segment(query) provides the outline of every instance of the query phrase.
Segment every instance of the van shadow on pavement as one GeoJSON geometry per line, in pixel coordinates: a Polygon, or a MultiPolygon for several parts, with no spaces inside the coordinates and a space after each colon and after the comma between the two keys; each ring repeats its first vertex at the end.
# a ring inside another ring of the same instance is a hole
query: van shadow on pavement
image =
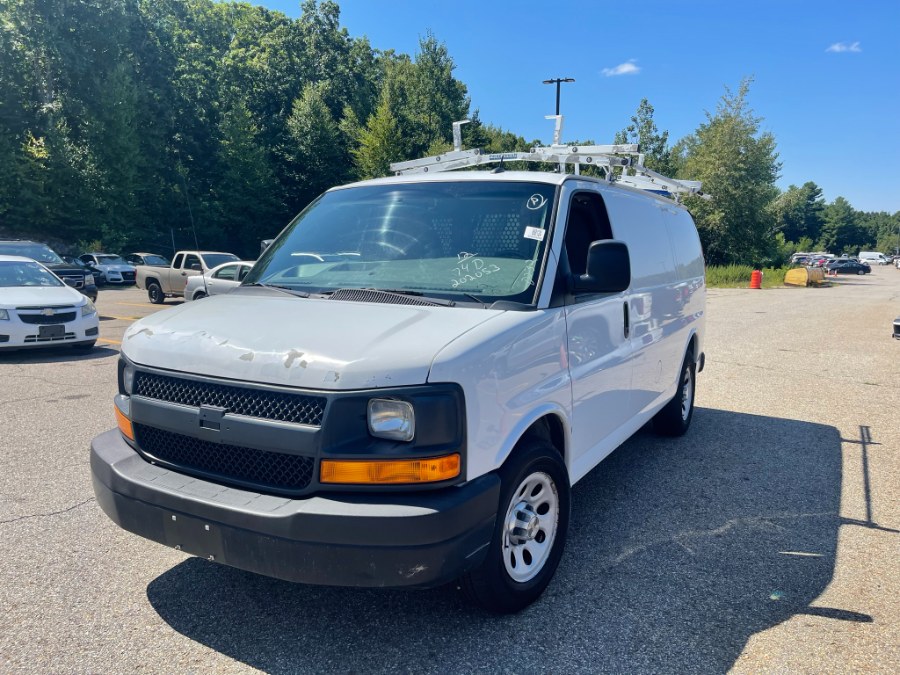
{"type": "Polygon", "coordinates": [[[841,437],[834,427],[790,420],[698,408],[688,436],[672,441],[642,430],[574,487],[572,525],[565,555],[553,583],[540,601],[517,616],[494,617],[466,605],[452,585],[430,591],[361,590],[293,585],[196,559],[186,560],[148,584],[147,597],[160,616],[180,634],[249,665],[270,672],[334,671],[467,672],[475,671],[550,672],[723,672],[731,667],[751,636],[800,613],[868,623],[871,617],[837,608],[809,607],[832,580],[840,519],[841,437]]]}

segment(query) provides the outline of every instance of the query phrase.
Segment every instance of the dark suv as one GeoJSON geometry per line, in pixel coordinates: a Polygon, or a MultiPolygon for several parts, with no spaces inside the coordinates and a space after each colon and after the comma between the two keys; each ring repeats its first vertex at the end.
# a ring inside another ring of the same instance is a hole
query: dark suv
{"type": "Polygon", "coordinates": [[[45,244],[24,240],[0,240],[0,254],[20,256],[30,258],[39,262],[49,269],[68,285],[76,289],[93,301],[97,300],[98,291],[92,273],[76,265],[66,262],[50,248],[45,244]]]}

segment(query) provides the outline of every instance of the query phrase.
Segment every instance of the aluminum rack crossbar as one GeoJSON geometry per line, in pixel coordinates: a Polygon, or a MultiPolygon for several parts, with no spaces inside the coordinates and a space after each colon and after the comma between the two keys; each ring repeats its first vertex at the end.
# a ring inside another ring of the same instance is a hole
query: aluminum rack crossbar
{"type": "Polygon", "coordinates": [[[462,150],[461,126],[470,122],[466,120],[453,123],[454,149],[444,154],[391,164],[390,169],[396,176],[447,171],[509,161],[539,162],[559,165],[559,172],[565,172],[567,165],[573,165],[575,175],[580,173],[581,165],[604,167],[606,180],[642,190],[669,194],[678,199],[683,195],[694,195],[706,199],[711,197],[702,192],[702,183],[697,181],[673,179],[652,171],[643,165],[643,155],[638,144],[622,144],[578,146],[561,143],[563,116],[547,116],[555,121],[554,144],[549,146],[536,146],[529,151],[486,153],[481,149],[462,150]],[[622,170],[618,176],[614,170],[617,166],[622,170]]]}

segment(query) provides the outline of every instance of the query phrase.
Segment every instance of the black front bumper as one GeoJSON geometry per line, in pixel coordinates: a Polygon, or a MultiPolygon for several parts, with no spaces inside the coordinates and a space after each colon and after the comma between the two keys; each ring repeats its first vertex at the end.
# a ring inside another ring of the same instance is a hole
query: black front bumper
{"type": "Polygon", "coordinates": [[[94,489],[99,505],[114,522],[128,531],[179,550],[245,570],[294,582],[343,586],[432,587],[452,580],[483,561],[492,535],[499,499],[500,478],[491,473],[459,486],[429,492],[334,494],[297,499],[261,494],[197,479],[148,463],[113,430],[99,436],[92,441],[91,466],[94,489]]]}

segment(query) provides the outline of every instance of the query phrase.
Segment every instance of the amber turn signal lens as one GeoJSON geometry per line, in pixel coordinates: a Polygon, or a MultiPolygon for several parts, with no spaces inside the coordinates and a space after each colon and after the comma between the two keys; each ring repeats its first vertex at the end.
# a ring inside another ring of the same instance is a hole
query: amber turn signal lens
{"type": "Polygon", "coordinates": [[[134,433],[131,421],[120,411],[118,407],[115,407],[115,411],[119,430],[126,437],[133,441],[135,440],[134,433]]]}
{"type": "Polygon", "coordinates": [[[443,481],[457,477],[460,472],[460,454],[452,454],[445,456],[425,459],[403,460],[322,460],[319,480],[323,483],[340,484],[414,484],[443,481]]]}

